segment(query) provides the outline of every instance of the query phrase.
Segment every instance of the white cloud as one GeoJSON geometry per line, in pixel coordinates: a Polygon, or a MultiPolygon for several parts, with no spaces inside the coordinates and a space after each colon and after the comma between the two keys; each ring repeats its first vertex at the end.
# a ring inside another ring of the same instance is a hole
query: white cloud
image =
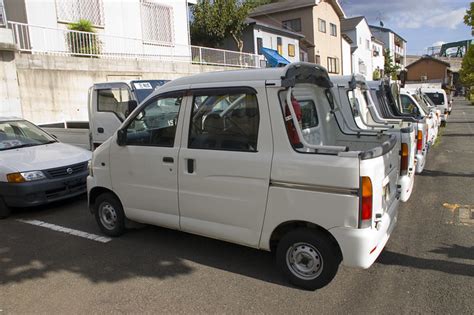
{"type": "Polygon", "coordinates": [[[440,46],[446,43],[443,41],[437,41],[435,42],[430,46],[434,46],[432,47],[436,46],[440,46]]]}

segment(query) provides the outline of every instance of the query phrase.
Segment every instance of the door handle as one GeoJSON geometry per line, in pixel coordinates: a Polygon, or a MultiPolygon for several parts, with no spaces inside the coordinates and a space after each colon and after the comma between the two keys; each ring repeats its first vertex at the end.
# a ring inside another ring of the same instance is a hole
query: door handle
{"type": "Polygon", "coordinates": [[[189,174],[193,174],[194,172],[195,164],[195,160],[193,159],[187,159],[187,171],[189,174]]]}
{"type": "Polygon", "coordinates": [[[101,127],[100,127],[97,129],[98,133],[104,133],[104,129],[101,127]]]}
{"type": "Polygon", "coordinates": [[[163,162],[166,163],[174,163],[174,161],[173,157],[163,157],[163,162]]]}

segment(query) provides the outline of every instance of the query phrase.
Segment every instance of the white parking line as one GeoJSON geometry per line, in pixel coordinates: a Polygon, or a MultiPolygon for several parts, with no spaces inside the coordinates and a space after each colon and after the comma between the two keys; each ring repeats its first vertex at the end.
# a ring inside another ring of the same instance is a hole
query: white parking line
{"type": "Polygon", "coordinates": [[[28,220],[18,219],[17,221],[24,223],[42,227],[55,231],[61,232],[75,236],[81,237],[87,239],[103,243],[107,243],[111,241],[111,238],[97,235],[81,231],[64,227],[58,225],[52,224],[37,220],[28,220]]]}

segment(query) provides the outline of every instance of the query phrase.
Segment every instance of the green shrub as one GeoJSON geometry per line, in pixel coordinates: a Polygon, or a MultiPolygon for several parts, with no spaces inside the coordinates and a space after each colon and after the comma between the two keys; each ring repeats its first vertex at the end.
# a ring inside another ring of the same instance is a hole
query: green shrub
{"type": "Polygon", "coordinates": [[[77,56],[86,55],[97,55],[101,53],[101,42],[96,34],[91,21],[85,19],[81,19],[77,22],[68,24],[68,29],[74,31],[84,32],[86,33],[70,32],[67,35],[67,41],[68,47],[70,52],[77,56]]]}

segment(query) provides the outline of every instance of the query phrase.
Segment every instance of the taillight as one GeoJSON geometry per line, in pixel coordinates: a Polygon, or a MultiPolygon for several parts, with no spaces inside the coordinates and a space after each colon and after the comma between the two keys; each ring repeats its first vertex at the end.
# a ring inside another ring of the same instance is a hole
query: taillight
{"type": "Polygon", "coordinates": [[[365,176],[361,178],[361,199],[360,203],[359,226],[361,228],[366,228],[371,226],[372,220],[373,193],[372,185],[371,181],[369,177],[365,176]]]}
{"type": "Polygon", "coordinates": [[[401,148],[401,156],[400,171],[400,175],[402,176],[407,174],[408,172],[409,157],[408,156],[408,144],[404,143],[402,143],[401,148]]]}
{"type": "Polygon", "coordinates": [[[418,130],[417,137],[417,149],[418,151],[422,151],[423,139],[423,134],[421,130],[418,130]]]}

